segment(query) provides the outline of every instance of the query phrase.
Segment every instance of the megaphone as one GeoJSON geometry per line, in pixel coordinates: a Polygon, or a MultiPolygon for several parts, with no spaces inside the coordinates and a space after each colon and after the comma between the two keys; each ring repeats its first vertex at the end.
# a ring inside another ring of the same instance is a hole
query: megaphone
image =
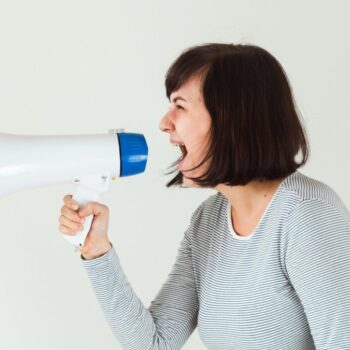
{"type": "MultiPolygon", "coordinates": [[[[51,135],[47,136],[19,135],[0,133],[0,196],[27,189],[62,183],[73,183],[76,187],[73,197],[82,207],[89,201],[97,201],[99,197],[109,189],[111,181],[115,181],[117,177],[124,177],[139,174],[145,171],[148,154],[148,148],[144,135],[135,133],[128,133],[121,129],[111,129],[107,134],[73,135],[51,135]]],[[[92,224],[93,214],[85,218],[84,229],[73,236],[62,234],[69,242],[78,248],[82,247],[92,224]]]]}

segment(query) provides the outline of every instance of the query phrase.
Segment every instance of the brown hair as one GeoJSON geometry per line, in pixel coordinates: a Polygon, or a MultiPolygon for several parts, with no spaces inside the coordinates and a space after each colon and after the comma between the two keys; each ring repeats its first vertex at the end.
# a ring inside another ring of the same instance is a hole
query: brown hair
{"type": "MultiPolygon", "coordinates": [[[[194,169],[210,159],[210,167],[201,177],[189,178],[202,187],[214,187],[218,184],[235,185],[244,185],[253,180],[263,181],[284,178],[306,163],[309,155],[309,149],[306,133],[299,119],[288,78],[281,64],[267,51],[257,46],[244,44],[229,44],[211,43],[188,48],[176,59],[167,72],[165,82],[167,98],[170,98],[171,93],[177,90],[190,78],[200,73],[202,79],[202,92],[205,105],[212,119],[209,150],[201,162],[194,169]],[[295,157],[301,151],[301,163],[296,162],[295,157]]],[[[182,184],[182,172],[177,172],[176,176],[167,183],[167,187],[182,184]]],[[[178,160],[170,166],[177,166],[178,160]]],[[[175,173],[175,169],[166,174],[175,173]]]]}

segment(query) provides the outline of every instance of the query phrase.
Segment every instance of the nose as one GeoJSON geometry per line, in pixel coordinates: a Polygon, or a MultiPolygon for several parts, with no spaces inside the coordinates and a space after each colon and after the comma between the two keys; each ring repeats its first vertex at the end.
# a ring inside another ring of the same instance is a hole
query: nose
{"type": "Polygon", "coordinates": [[[170,132],[174,131],[174,124],[171,117],[171,111],[169,110],[161,119],[159,124],[159,128],[161,131],[170,133],[170,132]]]}

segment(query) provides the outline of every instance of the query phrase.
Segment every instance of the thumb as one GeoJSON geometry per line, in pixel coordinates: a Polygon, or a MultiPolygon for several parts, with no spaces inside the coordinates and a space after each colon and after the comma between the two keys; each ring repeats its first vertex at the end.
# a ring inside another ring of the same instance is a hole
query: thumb
{"type": "Polygon", "coordinates": [[[80,217],[84,218],[85,217],[90,215],[99,216],[102,214],[103,214],[104,208],[105,206],[99,203],[95,202],[88,202],[80,209],[78,213],[80,217]]]}

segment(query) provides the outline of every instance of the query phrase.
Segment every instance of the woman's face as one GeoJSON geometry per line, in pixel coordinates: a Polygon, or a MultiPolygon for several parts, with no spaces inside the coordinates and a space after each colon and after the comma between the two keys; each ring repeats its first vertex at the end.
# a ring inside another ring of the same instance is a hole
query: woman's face
{"type": "Polygon", "coordinates": [[[161,120],[159,126],[160,130],[169,133],[171,144],[184,144],[186,156],[178,165],[178,169],[183,175],[183,185],[187,187],[198,187],[194,182],[185,177],[196,177],[202,175],[207,168],[207,162],[195,170],[186,172],[185,170],[190,169],[198,165],[206,154],[208,141],[210,136],[211,118],[205,106],[201,90],[201,81],[200,76],[193,76],[186,81],[178,90],[173,92],[170,96],[170,106],[168,111],[161,120]]]}

